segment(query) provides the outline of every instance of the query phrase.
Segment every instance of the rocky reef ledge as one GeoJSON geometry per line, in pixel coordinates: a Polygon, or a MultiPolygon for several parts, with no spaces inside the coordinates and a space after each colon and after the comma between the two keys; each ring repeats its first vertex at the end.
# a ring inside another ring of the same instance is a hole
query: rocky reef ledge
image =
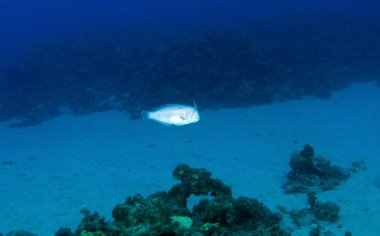
{"type": "MultiPolygon", "coordinates": [[[[44,121],[64,113],[79,115],[111,110],[125,111],[133,118],[140,117],[141,110],[168,103],[192,103],[194,98],[202,109],[217,109],[229,107],[245,107],[253,105],[306,97],[328,98],[332,91],[345,87],[350,83],[347,79],[331,75],[331,68],[338,68],[335,64],[321,65],[320,61],[329,61],[329,53],[321,58],[306,54],[300,43],[294,43],[292,38],[283,44],[296,44],[297,48],[280,50],[265,39],[257,39],[258,34],[240,30],[216,30],[208,33],[189,35],[179,40],[166,40],[145,44],[143,39],[130,39],[135,34],[92,35],[75,38],[58,39],[43,43],[22,54],[7,65],[3,77],[0,81],[0,121],[15,119],[11,127],[20,127],[39,124],[44,121]],[[310,61],[311,57],[315,60],[311,65],[301,62],[310,61]],[[286,56],[287,50],[293,53],[286,56]]],[[[310,41],[304,44],[310,46],[310,41]]],[[[313,52],[322,50],[314,49],[313,52]]]]}

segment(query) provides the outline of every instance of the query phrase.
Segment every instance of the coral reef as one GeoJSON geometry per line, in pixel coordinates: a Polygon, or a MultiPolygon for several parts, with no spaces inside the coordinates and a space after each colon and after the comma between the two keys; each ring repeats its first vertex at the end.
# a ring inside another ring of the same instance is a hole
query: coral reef
{"type": "MultiPolygon", "coordinates": [[[[291,210],[289,213],[295,225],[300,226],[310,225],[314,226],[309,235],[322,235],[323,230],[322,222],[325,221],[325,222],[334,223],[338,221],[340,208],[336,203],[329,201],[325,202],[321,202],[317,200],[316,194],[313,191],[308,194],[308,203],[310,208],[298,210],[291,210]]],[[[328,235],[334,235],[330,231],[328,235]]],[[[327,231],[323,235],[326,235],[327,231]]]]}
{"type": "Polygon", "coordinates": [[[317,201],[317,197],[316,197],[315,193],[311,192],[309,193],[308,194],[308,204],[310,205],[310,209],[313,214],[316,218],[318,220],[322,220],[332,222],[337,222],[340,209],[340,208],[337,204],[329,201],[324,203],[322,202],[317,201]]]}
{"type": "Polygon", "coordinates": [[[314,150],[310,145],[306,144],[302,150],[293,153],[289,164],[292,170],[287,174],[288,181],[282,186],[287,193],[299,193],[318,192],[325,191],[333,189],[337,186],[343,181],[350,177],[349,171],[339,167],[331,165],[330,161],[320,156],[315,156],[314,150]]]}
{"type": "MultiPolygon", "coordinates": [[[[74,234],[79,236],[118,235],[186,235],[291,235],[279,227],[282,216],[277,213],[273,213],[265,206],[257,200],[245,197],[233,198],[230,188],[217,179],[211,178],[211,173],[204,169],[191,168],[184,163],[174,168],[173,177],[181,182],[175,185],[168,191],[158,192],[150,195],[145,198],[138,194],[126,199],[125,203],[116,205],[112,212],[114,221],[108,222],[96,213],[91,213],[87,210],[83,210],[84,217],[74,234]],[[187,208],[187,200],[191,195],[200,196],[207,196],[211,198],[202,200],[194,207],[192,211],[187,208]]],[[[73,235],[72,231],[63,228],[56,232],[56,236],[73,235]]]]}

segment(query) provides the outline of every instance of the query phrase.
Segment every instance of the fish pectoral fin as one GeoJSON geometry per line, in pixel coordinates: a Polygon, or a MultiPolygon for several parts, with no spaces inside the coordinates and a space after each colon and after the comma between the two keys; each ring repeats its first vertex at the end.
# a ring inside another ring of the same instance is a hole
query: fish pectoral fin
{"type": "Polygon", "coordinates": [[[185,116],[181,116],[179,117],[183,120],[186,120],[186,117],[185,116]]]}

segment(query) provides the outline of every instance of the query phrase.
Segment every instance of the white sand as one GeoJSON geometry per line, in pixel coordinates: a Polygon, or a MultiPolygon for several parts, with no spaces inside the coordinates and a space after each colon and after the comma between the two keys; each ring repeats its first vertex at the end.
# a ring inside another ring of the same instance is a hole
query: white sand
{"type": "MultiPolygon", "coordinates": [[[[307,208],[305,195],[286,195],[280,187],[285,180],[291,151],[301,149],[305,143],[311,144],[318,154],[324,155],[336,165],[349,168],[353,161],[365,160],[369,170],[355,174],[335,190],[319,194],[320,200],[337,202],[341,207],[341,217],[338,223],[344,226],[339,230],[335,224],[325,226],[340,235],[346,230],[352,231],[354,235],[379,235],[380,229],[380,119],[380,90],[374,83],[355,84],[350,88],[337,92],[329,100],[310,99],[253,107],[246,109],[233,109],[218,111],[202,111],[200,123],[183,127],[166,127],[150,121],[130,121],[124,113],[108,112],[78,117],[62,116],[37,126],[11,130],[5,123],[0,123],[0,232],[5,233],[17,229],[29,230],[43,236],[52,235],[61,225],[75,229],[82,217],[79,211],[84,206],[110,219],[113,206],[124,201],[126,196],[138,193],[147,194],[160,190],[165,190],[175,183],[170,174],[178,163],[187,163],[194,167],[204,167],[210,170],[214,176],[232,187],[235,196],[243,195],[256,198],[274,210],[278,204],[291,209],[307,208]],[[13,165],[4,165],[3,161],[11,161],[13,165]]],[[[297,229],[293,235],[306,235],[307,229],[297,229]]]]}

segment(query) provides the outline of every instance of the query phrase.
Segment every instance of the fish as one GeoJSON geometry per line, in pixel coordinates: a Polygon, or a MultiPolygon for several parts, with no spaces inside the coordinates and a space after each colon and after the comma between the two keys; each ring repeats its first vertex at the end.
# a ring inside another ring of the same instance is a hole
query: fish
{"type": "Polygon", "coordinates": [[[143,120],[152,120],[166,126],[182,126],[195,123],[199,121],[200,119],[199,113],[196,105],[194,100],[194,106],[191,106],[179,104],[169,104],[163,105],[157,108],[152,111],[142,111],[141,115],[143,120]]]}

